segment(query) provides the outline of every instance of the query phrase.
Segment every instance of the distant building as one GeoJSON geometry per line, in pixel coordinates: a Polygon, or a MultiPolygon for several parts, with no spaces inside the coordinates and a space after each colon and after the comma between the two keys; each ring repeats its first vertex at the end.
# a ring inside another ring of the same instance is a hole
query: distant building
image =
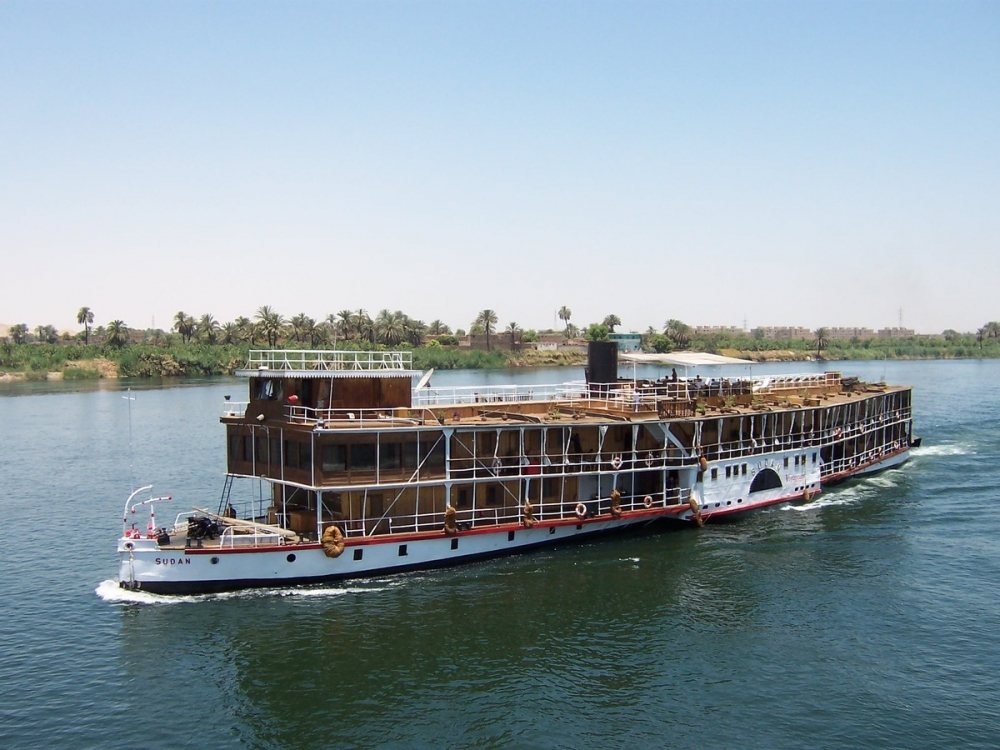
{"type": "Polygon", "coordinates": [[[915,331],[913,329],[897,327],[880,328],[877,334],[879,338],[900,338],[911,337],[915,335],[915,331]]]}
{"type": "Polygon", "coordinates": [[[876,333],[872,328],[852,327],[831,327],[827,329],[827,339],[832,340],[844,340],[848,341],[856,339],[861,340],[869,340],[876,337],[876,333]]]}
{"type": "Polygon", "coordinates": [[[810,329],[798,326],[763,326],[752,329],[752,334],[754,337],[772,340],[811,339],[815,336],[810,329]]]}
{"type": "Polygon", "coordinates": [[[743,336],[748,334],[743,328],[734,326],[708,325],[694,326],[695,333],[699,335],[713,335],[736,336],[743,336]]]}

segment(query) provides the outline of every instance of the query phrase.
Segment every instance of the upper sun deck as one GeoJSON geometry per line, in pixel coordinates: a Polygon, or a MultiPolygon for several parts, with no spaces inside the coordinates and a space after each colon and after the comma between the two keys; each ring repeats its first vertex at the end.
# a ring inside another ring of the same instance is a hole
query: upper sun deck
{"type": "Polygon", "coordinates": [[[250,350],[246,367],[235,370],[237,376],[255,378],[265,377],[308,378],[410,377],[420,375],[419,371],[412,369],[412,352],[404,351],[297,350],[250,350]]]}
{"type": "Polygon", "coordinates": [[[381,429],[417,424],[480,424],[493,422],[576,423],[657,420],[781,410],[848,402],[862,397],[865,393],[894,391],[902,387],[861,383],[834,372],[724,378],[634,378],[603,384],[578,381],[549,385],[489,385],[446,387],[413,386],[410,379],[419,375],[408,352],[372,352],[293,350],[253,350],[247,368],[237,372],[251,379],[251,403],[227,403],[222,421],[273,420],[291,425],[340,429],[381,429]]]}

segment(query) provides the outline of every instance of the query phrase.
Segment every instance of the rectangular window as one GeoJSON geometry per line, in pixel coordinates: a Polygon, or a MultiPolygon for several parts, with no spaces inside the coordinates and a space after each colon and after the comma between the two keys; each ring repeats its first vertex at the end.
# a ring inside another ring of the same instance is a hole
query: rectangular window
{"type": "Polygon", "coordinates": [[[442,470],[444,467],[445,452],[443,439],[439,439],[440,435],[421,436],[421,458],[423,462],[423,468],[431,470],[442,470]]]}
{"type": "Polygon", "coordinates": [[[789,464],[789,459],[786,455],[783,460],[783,464],[785,468],[788,468],[789,464]]]}
{"type": "Polygon", "coordinates": [[[402,557],[403,556],[407,556],[408,552],[407,551],[407,545],[403,544],[404,545],[399,545],[398,552],[398,556],[402,557]]]}
{"type": "Polygon", "coordinates": [[[291,468],[298,468],[299,464],[299,446],[297,442],[286,440],[284,443],[284,458],[285,466],[291,468]]]}
{"type": "Polygon", "coordinates": [[[714,467],[713,467],[711,471],[711,479],[715,481],[718,477],[718,469],[714,467]]]}
{"type": "Polygon", "coordinates": [[[356,444],[351,446],[350,453],[350,466],[352,470],[374,470],[376,458],[375,444],[356,444]]]}
{"type": "Polygon", "coordinates": [[[344,471],[346,468],[346,461],[347,453],[346,446],[342,445],[328,445],[322,446],[322,471],[329,472],[344,471]]]}
{"type": "Polygon", "coordinates": [[[353,551],[353,558],[355,561],[359,561],[363,559],[363,548],[358,548],[353,551]]]}
{"type": "Polygon", "coordinates": [[[742,465],[742,475],[747,475],[747,471],[748,467],[746,463],[745,463],[743,464],[742,465]]]}
{"type": "Polygon", "coordinates": [[[379,460],[381,469],[397,469],[401,467],[401,445],[398,443],[381,443],[379,447],[379,460]]]}
{"type": "Polygon", "coordinates": [[[245,461],[251,461],[253,458],[253,438],[249,435],[244,435],[242,439],[243,441],[242,459],[245,461]]]}

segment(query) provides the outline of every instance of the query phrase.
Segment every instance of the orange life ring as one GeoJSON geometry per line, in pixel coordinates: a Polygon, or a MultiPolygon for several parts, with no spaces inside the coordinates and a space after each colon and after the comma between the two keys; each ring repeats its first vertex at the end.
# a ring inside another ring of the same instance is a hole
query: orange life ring
{"type": "Polygon", "coordinates": [[[580,502],[575,507],[575,513],[579,519],[584,519],[586,516],[588,511],[587,507],[584,503],[580,502]]]}
{"type": "Polygon", "coordinates": [[[343,533],[339,527],[335,525],[331,525],[324,530],[322,537],[322,542],[324,553],[327,557],[334,558],[338,557],[343,553],[345,546],[345,539],[343,533]]]}
{"type": "Polygon", "coordinates": [[[453,535],[458,533],[458,529],[456,519],[457,511],[453,506],[448,505],[445,512],[443,530],[448,535],[453,535]]]}
{"type": "Polygon", "coordinates": [[[533,512],[533,507],[529,500],[526,500],[522,508],[522,515],[521,524],[527,528],[533,527],[536,523],[533,512]]]}
{"type": "Polygon", "coordinates": [[[622,515],[621,500],[620,502],[621,495],[620,491],[616,488],[612,490],[610,497],[611,502],[610,505],[610,513],[614,518],[618,518],[622,515]]]}
{"type": "Polygon", "coordinates": [[[648,509],[652,507],[653,503],[653,499],[650,495],[644,496],[643,503],[644,507],[648,509]]]}

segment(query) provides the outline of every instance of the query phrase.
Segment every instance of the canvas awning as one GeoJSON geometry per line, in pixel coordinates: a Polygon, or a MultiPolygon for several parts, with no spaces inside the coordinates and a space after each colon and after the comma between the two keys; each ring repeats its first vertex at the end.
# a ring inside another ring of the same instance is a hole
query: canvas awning
{"type": "Polygon", "coordinates": [[[620,360],[632,361],[641,364],[654,364],[685,367],[739,365],[750,365],[755,363],[748,360],[703,352],[681,351],[666,353],[635,353],[631,352],[618,354],[620,360]]]}

